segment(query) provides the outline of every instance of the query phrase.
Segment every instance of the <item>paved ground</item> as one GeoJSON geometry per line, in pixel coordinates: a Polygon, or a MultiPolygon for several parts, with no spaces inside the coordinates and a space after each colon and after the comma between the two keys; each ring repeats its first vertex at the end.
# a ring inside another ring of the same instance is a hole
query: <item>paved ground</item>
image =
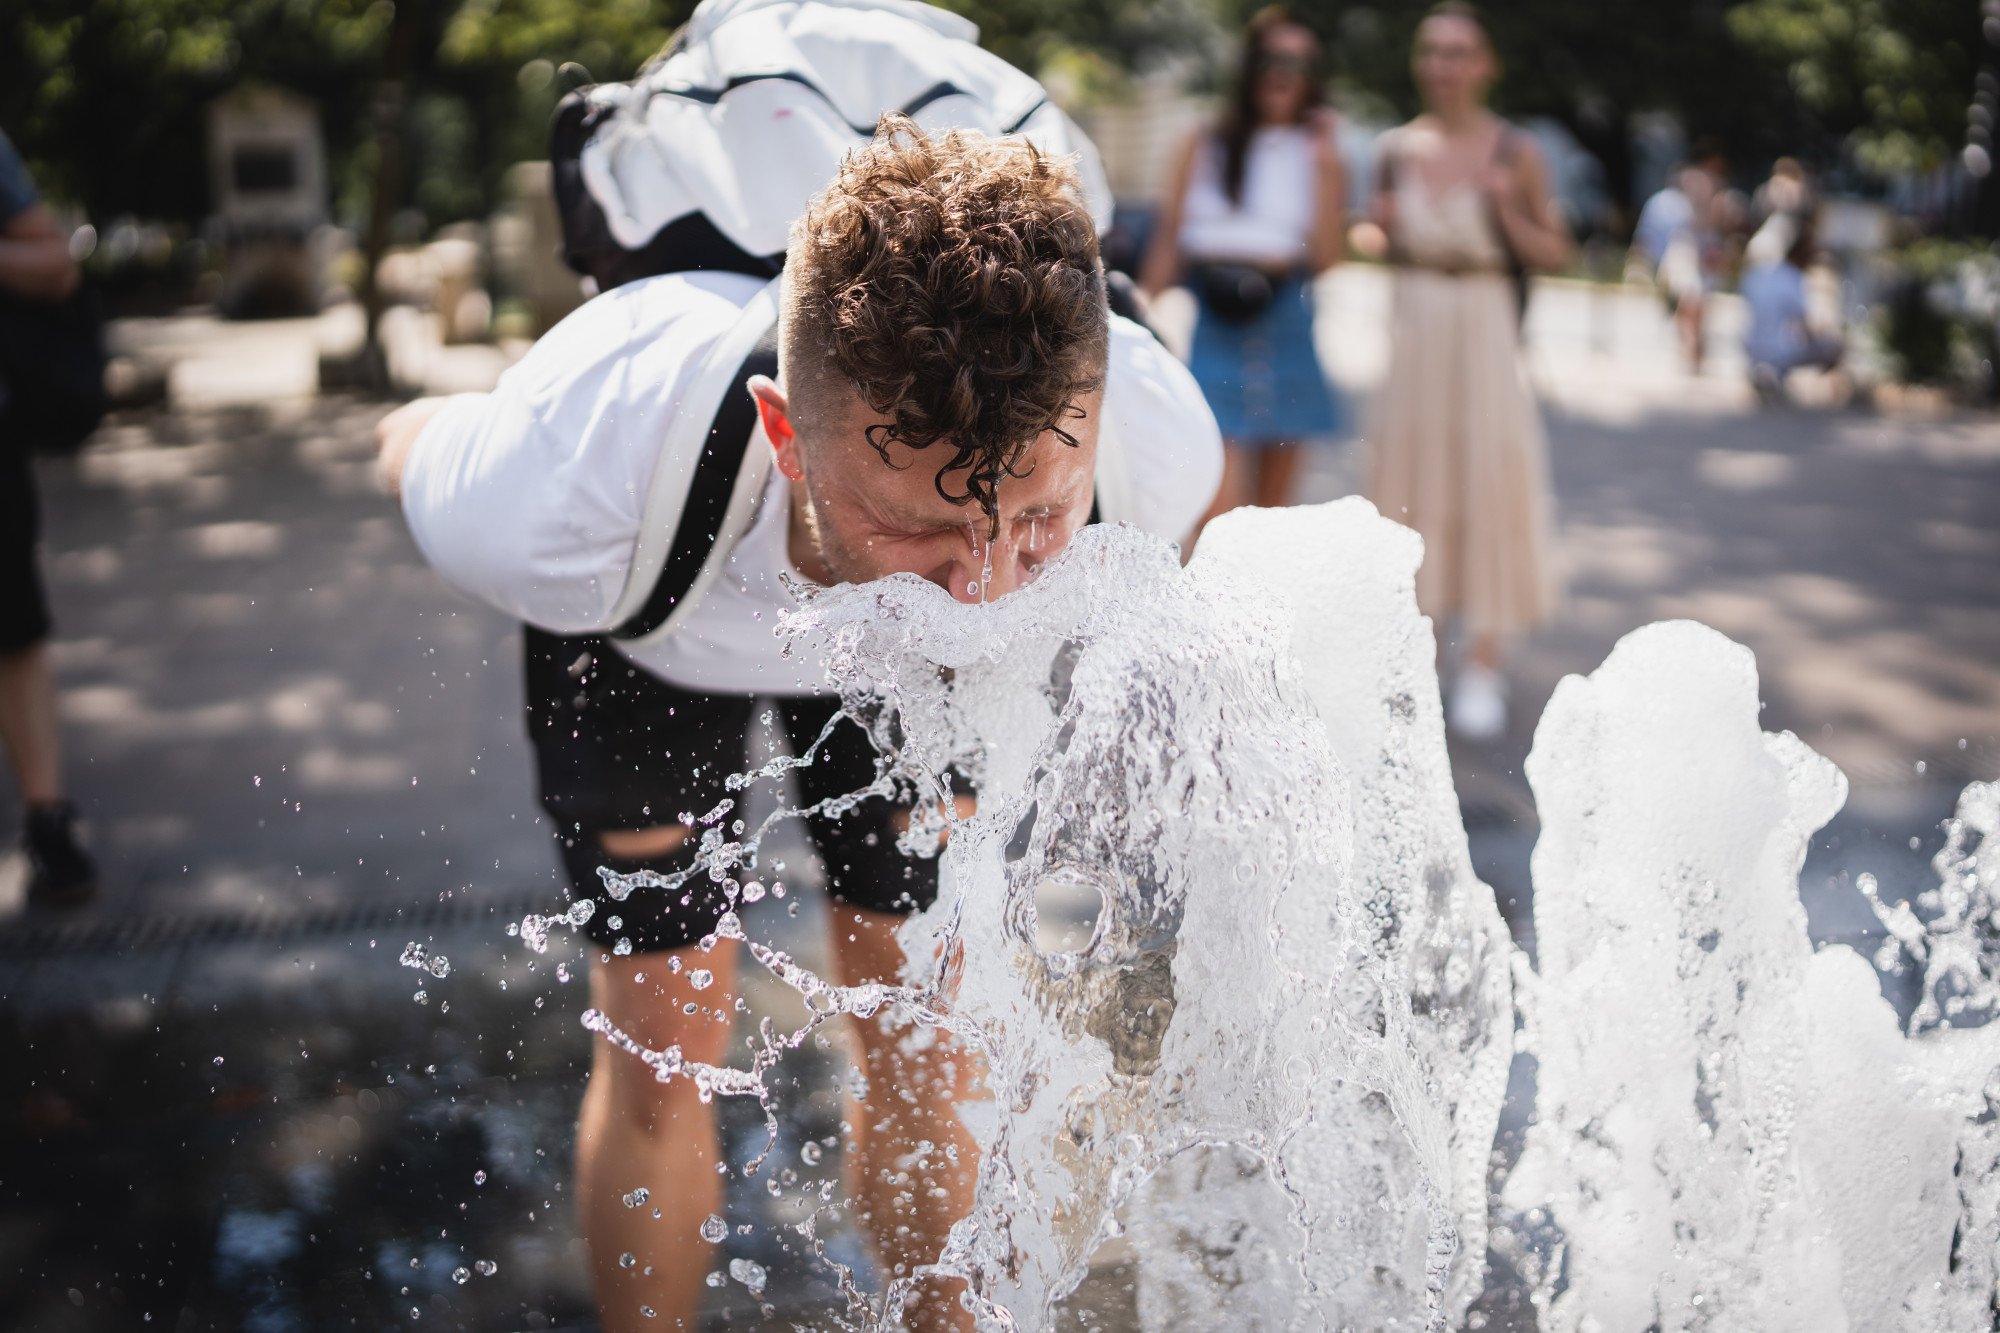
{"type": "MultiPolygon", "coordinates": [[[[580,994],[506,939],[500,923],[558,894],[522,741],[515,627],[443,588],[367,478],[368,430],[387,405],[336,396],[264,408],[142,412],[110,421],[81,457],[42,466],[71,767],[107,875],[104,901],[76,917],[13,916],[0,941],[0,1329],[555,1327],[589,1322],[581,1254],[563,1193],[581,1061],[580,994]],[[453,976],[423,986],[395,958],[412,938],[453,957],[453,976]]],[[[1817,840],[1803,887],[1816,936],[1853,939],[1873,933],[1851,878],[1870,869],[1891,895],[1914,892],[1959,784],[2000,775],[2000,429],[1990,418],[1901,419],[1831,409],[1754,413],[1727,360],[1699,380],[1681,374],[1651,302],[1557,287],[1541,294],[1531,320],[1535,376],[1547,399],[1570,594],[1560,621],[1515,654],[1515,723],[1504,743],[1455,752],[1475,855],[1528,944],[1526,863],[1535,823],[1519,770],[1535,717],[1561,674],[1594,668],[1622,632],[1660,616],[1693,615],[1757,649],[1771,727],[1790,727],[1839,761],[1856,783],[1849,809],[1817,840]]],[[[1332,285],[1322,347],[1339,380],[1362,395],[1376,372],[1381,289],[1363,272],[1332,285]]],[[[787,1135],[818,1133],[841,1071],[828,1055],[784,1091],[787,1135]]],[[[803,1317],[816,1295],[763,1225],[733,1245],[772,1268],[803,1317]]],[[[1130,1325],[1123,1277],[1111,1271],[1072,1305],[1106,1328],[1130,1325]]],[[[1344,494],[1357,471],[1351,444],[1317,453],[1307,499],[1344,494]]],[[[797,919],[774,911],[765,924],[813,952],[816,900],[797,919]]],[[[769,1197],[751,1183],[731,1198],[736,1220],[757,1224],[769,1197]]],[[[755,1320],[734,1285],[719,1293],[712,1319],[755,1320]]],[[[0,904],[18,914],[18,865],[0,864],[0,904]]],[[[1488,1327],[1528,1326],[1498,1299],[1488,1327]]],[[[753,994],[753,1014],[784,1002],[753,994]]]]}

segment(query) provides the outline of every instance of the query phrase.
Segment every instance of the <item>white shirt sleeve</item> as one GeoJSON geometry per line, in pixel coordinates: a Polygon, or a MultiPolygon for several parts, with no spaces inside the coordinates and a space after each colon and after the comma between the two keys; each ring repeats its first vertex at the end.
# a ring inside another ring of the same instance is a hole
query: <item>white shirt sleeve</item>
{"type": "Polygon", "coordinates": [[[764,284],[746,275],[690,272],[634,282],[586,303],[541,339],[489,394],[459,394],[423,429],[402,475],[403,510],[416,542],[434,568],[459,590],[556,634],[604,630],[631,568],[649,486],[668,427],[711,345],[764,284]]]}
{"type": "Polygon", "coordinates": [[[1172,541],[1185,542],[1217,493],[1223,469],[1222,439],[1215,419],[1190,371],[1146,329],[1130,320],[1114,316],[1111,321],[1110,354],[1107,372],[1106,413],[1115,420],[1123,457],[1121,465],[1126,517],[1145,530],[1172,541]]]}

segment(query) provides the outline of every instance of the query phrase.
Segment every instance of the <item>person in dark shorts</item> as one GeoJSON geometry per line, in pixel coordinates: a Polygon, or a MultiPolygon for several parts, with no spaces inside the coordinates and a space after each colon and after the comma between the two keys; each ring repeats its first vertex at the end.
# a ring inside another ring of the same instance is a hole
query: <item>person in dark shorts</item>
{"type": "MultiPolygon", "coordinates": [[[[1144,328],[1110,313],[1094,215],[1071,165],[1024,140],[963,130],[933,135],[894,115],[845,161],[793,228],[781,279],[711,271],[654,276],[605,291],[542,338],[491,394],[415,402],[381,423],[382,469],[426,558],[458,588],[525,620],[531,727],[545,807],[554,817],[573,896],[594,898],[591,1002],[636,1041],[707,1062],[723,1058],[740,966],[735,945],[700,950],[724,904],[698,877],[680,889],[605,898],[597,868],[674,870],[691,862],[691,825],[723,798],[756,710],[771,706],[797,754],[805,755],[837,712],[816,645],[785,647],[773,632],[796,587],[916,573],[971,603],[1016,589],[1093,517],[1122,519],[1173,541],[1187,535],[1210,502],[1221,470],[1220,436],[1191,376],[1144,328]],[[726,453],[741,469],[705,490],[703,467],[726,453]],[[755,369],[760,346],[774,346],[776,376],[755,369]],[[660,617],[657,588],[671,584],[678,600],[660,617]]],[[[578,1130],[578,1197],[606,1331],[693,1328],[712,1258],[700,1225],[723,1208],[714,1110],[684,1078],[660,1084],[649,1067],[599,1039],[578,1130]],[[619,1196],[643,1184],[660,1210],[627,1208],[619,1196]]],[[[979,1149],[953,1104],[974,1094],[976,1065],[946,1041],[919,1041],[890,1011],[853,1026],[870,1094],[850,1115],[857,1209],[886,1274],[908,1273],[936,1258],[951,1223],[968,1213],[979,1149]]],[[[896,849],[908,812],[877,796],[841,818],[809,822],[834,899],[832,953],[839,982],[894,981],[904,962],[895,930],[938,895],[937,863],[896,849]]],[[[856,791],[875,779],[878,758],[864,732],[840,718],[798,776],[806,800],[856,791]]],[[[906,1326],[925,1333],[971,1326],[951,1282],[922,1282],[906,1326]]]]}
{"type": "MultiPolygon", "coordinates": [[[[0,372],[0,732],[26,809],[24,846],[30,862],[29,900],[40,906],[72,906],[85,901],[96,891],[96,868],[77,840],[75,807],[62,788],[55,681],[47,642],[53,626],[38,565],[39,509],[27,438],[9,418],[10,387],[0,372]]],[[[71,294],[80,278],[64,233],[38,197],[31,179],[10,141],[0,133],[0,292],[18,302],[61,302],[71,294]]]]}

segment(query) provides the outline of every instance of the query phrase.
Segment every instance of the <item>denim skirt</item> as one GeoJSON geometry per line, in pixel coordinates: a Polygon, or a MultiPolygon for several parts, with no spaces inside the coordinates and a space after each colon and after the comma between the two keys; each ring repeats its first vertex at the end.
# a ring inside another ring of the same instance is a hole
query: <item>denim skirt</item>
{"type": "Polygon", "coordinates": [[[1321,368],[1313,342],[1312,294],[1306,280],[1296,275],[1281,281],[1269,306],[1252,321],[1238,322],[1221,319],[1196,292],[1200,305],[1188,364],[1217,420],[1222,434],[1231,444],[1256,446],[1334,434],[1340,430],[1345,415],[1321,368]]]}

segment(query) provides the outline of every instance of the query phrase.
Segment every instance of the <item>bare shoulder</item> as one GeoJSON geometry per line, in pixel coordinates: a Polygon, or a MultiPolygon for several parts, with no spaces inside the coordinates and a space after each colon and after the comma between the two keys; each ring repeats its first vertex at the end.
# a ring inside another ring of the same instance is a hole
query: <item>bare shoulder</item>
{"type": "Polygon", "coordinates": [[[1547,165],[1542,149],[1533,134],[1512,122],[1502,119],[1498,123],[1499,143],[1502,151],[1497,155],[1517,170],[1532,172],[1538,175],[1545,174],[1547,165]]]}

